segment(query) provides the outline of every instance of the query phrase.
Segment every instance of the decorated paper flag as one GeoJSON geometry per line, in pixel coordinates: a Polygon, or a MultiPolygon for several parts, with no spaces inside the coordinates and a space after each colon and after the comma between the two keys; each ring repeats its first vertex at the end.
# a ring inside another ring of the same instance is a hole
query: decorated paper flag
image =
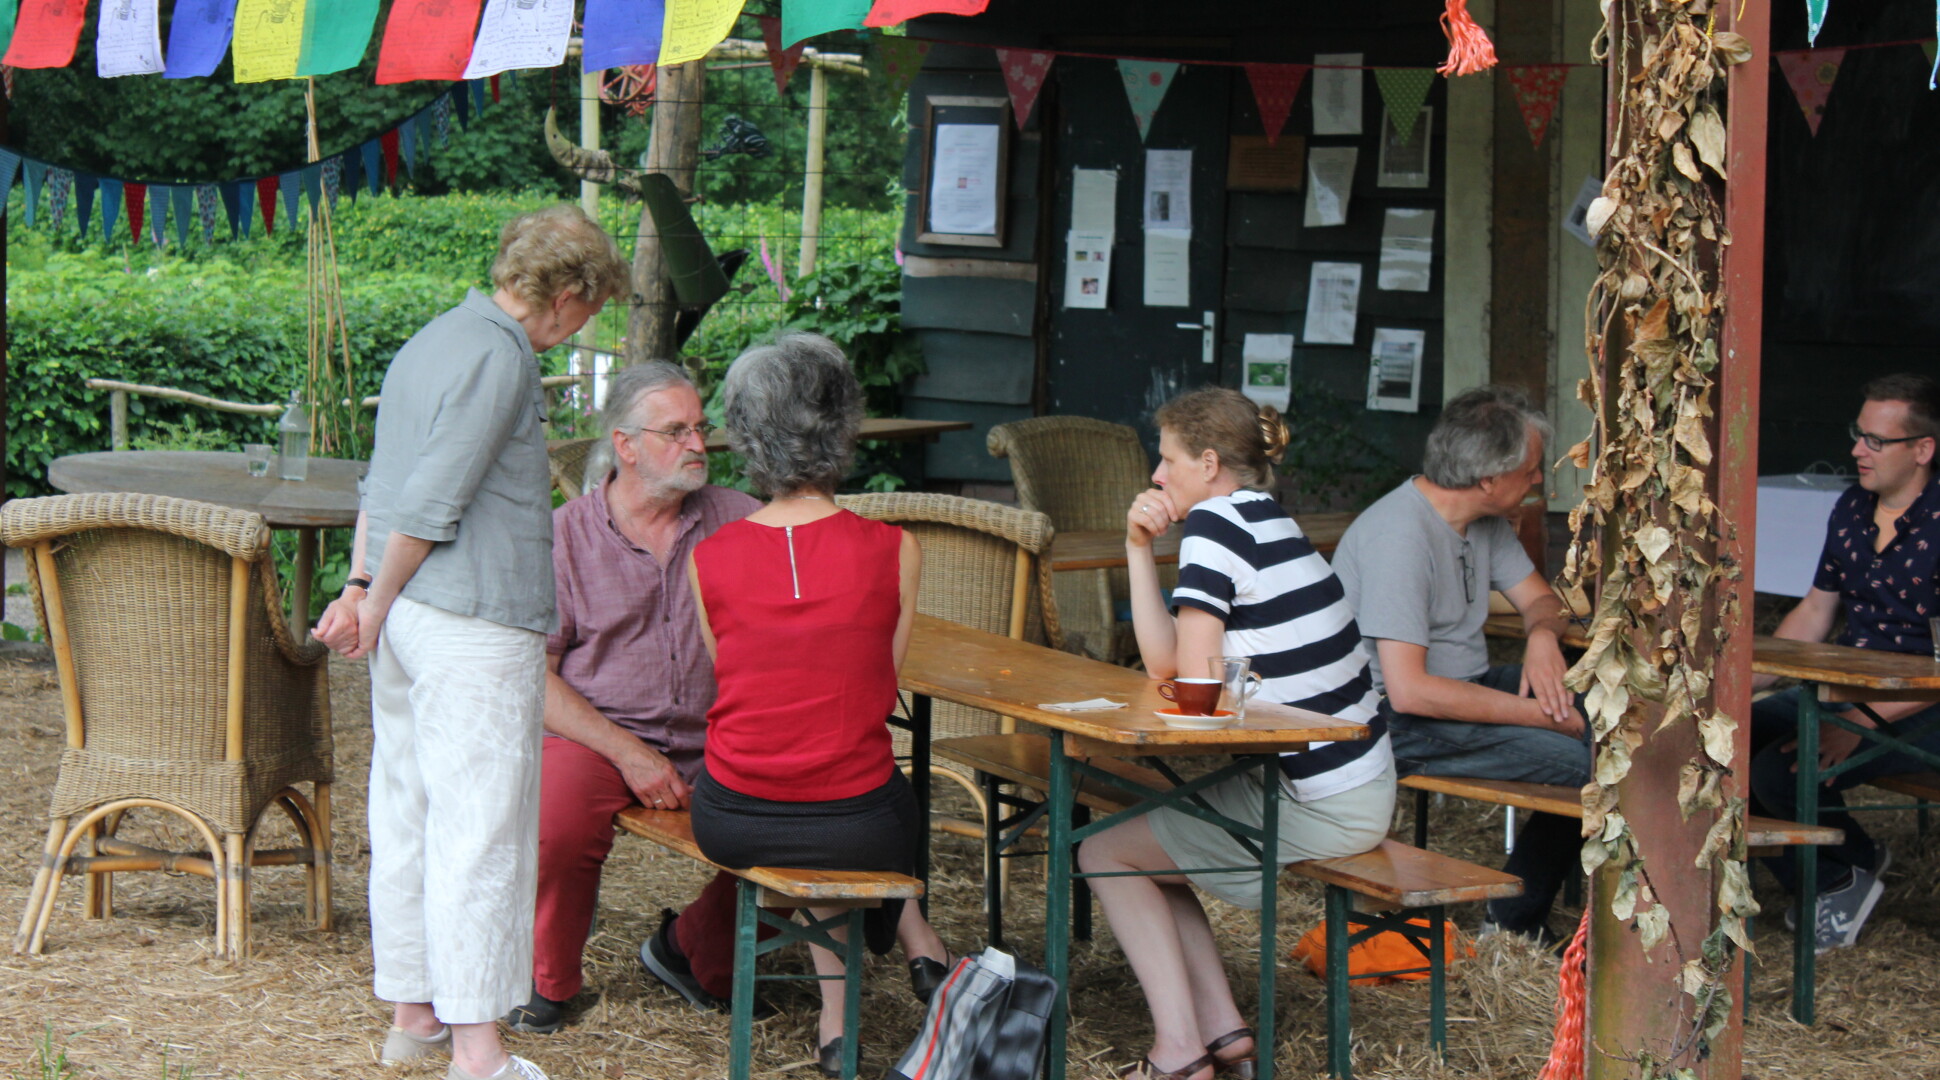
{"type": "Polygon", "coordinates": [[[201,227],[204,244],[212,243],[217,217],[218,188],[213,184],[197,185],[194,190],[197,220],[201,227]]]}
{"type": "Polygon", "coordinates": [[[1937,53],[1940,53],[1940,40],[1929,39],[1920,43],[1927,57],[1929,64],[1935,63],[1937,53]]]}
{"type": "Polygon", "coordinates": [[[1381,68],[1374,71],[1375,77],[1386,108],[1397,133],[1401,135],[1405,143],[1412,141],[1421,109],[1436,74],[1429,68],[1381,68]]]}
{"type": "Polygon", "coordinates": [[[513,68],[550,68],[563,61],[572,26],[574,13],[572,0],[487,0],[464,76],[469,79],[482,78],[513,68]]]}
{"type": "Polygon", "coordinates": [[[438,145],[443,148],[449,145],[449,133],[452,110],[452,96],[448,93],[437,98],[433,106],[433,123],[438,145]]]}
{"type": "Polygon", "coordinates": [[[0,62],[12,68],[57,68],[66,66],[73,58],[85,19],[87,0],[29,0],[18,13],[8,49],[0,62]]]}
{"type": "Polygon", "coordinates": [[[276,198],[280,182],[277,176],[271,175],[259,178],[256,182],[256,193],[260,210],[264,223],[266,236],[273,235],[276,212],[276,198]]]}
{"type": "Polygon", "coordinates": [[[397,181],[399,149],[399,136],[397,131],[394,129],[380,134],[378,141],[381,149],[384,169],[384,181],[387,186],[395,186],[397,181]]]}
{"type": "Polygon", "coordinates": [[[1011,98],[1016,125],[1021,129],[1025,124],[1043,87],[1054,59],[1054,53],[1041,51],[996,49],[996,53],[1011,98]]]}
{"type": "Polygon", "coordinates": [[[864,26],[883,27],[896,25],[913,18],[933,14],[972,16],[983,13],[990,0],[874,0],[864,20],[864,26]]]}
{"type": "Polygon", "coordinates": [[[232,181],[218,185],[218,191],[233,240],[243,234],[249,215],[243,212],[244,198],[244,181],[232,181]]]}
{"type": "Polygon", "coordinates": [[[1147,137],[1152,119],[1160,106],[1179,67],[1178,63],[1120,59],[1117,64],[1142,141],[1147,137]]]}
{"type": "Polygon", "coordinates": [[[1812,134],[1816,136],[1824,113],[1824,109],[1846,51],[1842,48],[1828,48],[1801,52],[1777,53],[1776,59],[1802,110],[1812,134]]]}
{"type": "Polygon", "coordinates": [[[454,87],[448,97],[462,133],[468,128],[471,114],[471,96],[469,83],[461,83],[454,87]]]}
{"type": "Polygon", "coordinates": [[[465,82],[470,101],[473,115],[482,117],[487,108],[487,95],[484,81],[473,79],[465,82]]]}
{"type": "Polygon", "coordinates": [[[1821,29],[1826,16],[1828,5],[1828,0],[1806,0],[1808,24],[1807,30],[1808,44],[1814,44],[1821,29]]]}
{"type": "Polygon", "coordinates": [[[102,176],[99,181],[103,236],[104,242],[112,242],[114,228],[120,216],[124,195],[122,181],[102,176]]]}
{"type": "MultiPolygon", "coordinates": [[[[415,161],[417,146],[415,118],[408,118],[398,129],[401,161],[407,174],[415,177],[415,161]]],[[[332,201],[334,206],[334,195],[332,201]]]]}
{"type": "Polygon", "coordinates": [[[234,78],[237,83],[248,83],[296,77],[302,47],[307,4],[314,0],[238,0],[232,46],[234,78]]]}
{"type": "MultiPolygon", "coordinates": [[[[16,24],[19,0],[0,0],[0,55],[4,55],[9,48],[16,24]]],[[[7,96],[11,98],[11,69],[7,74],[7,96]]]]}
{"type": "Polygon", "coordinates": [[[126,182],[122,190],[124,206],[128,223],[130,239],[138,244],[141,239],[144,216],[144,208],[147,197],[147,185],[134,182],[126,182]]]}
{"type": "Polygon", "coordinates": [[[158,0],[104,0],[98,17],[96,47],[97,75],[104,78],[156,73],[164,70],[159,29],[158,0]]]}
{"type": "Polygon", "coordinates": [[[76,177],[76,199],[78,231],[82,239],[86,239],[99,183],[97,176],[80,171],[76,177]]]}
{"type": "Polygon", "coordinates": [[[1506,69],[1511,88],[1534,146],[1540,149],[1557,106],[1560,94],[1568,73],[1568,67],[1559,65],[1510,65],[1506,69]]]}
{"type": "Polygon", "coordinates": [[[281,174],[277,178],[278,189],[281,195],[286,225],[293,230],[301,226],[300,205],[302,181],[302,170],[296,170],[281,174]]]}
{"type": "Polygon", "coordinates": [[[665,12],[663,0],[586,0],[583,21],[582,37],[584,44],[582,67],[589,72],[619,67],[654,64],[658,60],[665,12]]]}
{"type": "Polygon", "coordinates": [[[11,150],[0,147],[0,215],[5,215],[8,199],[22,160],[21,155],[11,150]]]}
{"type": "Polygon", "coordinates": [[[195,188],[189,185],[178,185],[169,189],[172,216],[179,245],[187,246],[194,215],[194,208],[193,204],[195,188]]]}
{"type": "Polygon", "coordinates": [[[34,225],[36,221],[39,200],[47,168],[46,164],[30,159],[25,159],[22,165],[26,188],[24,224],[30,227],[34,225]]]}
{"type": "Polygon", "coordinates": [[[165,246],[167,222],[170,204],[169,188],[163,185],[147,185],[148,207],[148,221],[152,242],[158,247],[165,246]]]}
{"type": "Polygon", "coordinates": [[[906,91],[920,69],[931,47],[929,42],[901,37],[883,37],[878,39],[877,51],[884,77],[893,95],[900,95],[906,91]]]}
{"type": "Polygon", "coordinates": [[[462,77],[470,55],[482,0],[443,0],[437,3],[400,3],[392,5],[384,31],[374,83],[384,85],[413,80],[456,80],[462,77]]]}
{"type": "Polygon", "coordinates": [[[664,67],[704,58],[712,48],[726,38],[742,10],[744,0],[665,0],[666,7],[658,66],[664,67]]]}
{"type": "MultiPolygon", "coordinates": [[[[322,168],[321,163],[311,163],[298,172],[303,193],[308,199],[311,210],[311,221],[319,220],[322,211],[323,187],[322,168]]],[[[297,219],[292,214],[292,223],[297,219]]]]}
{"type": "Polygon", "coordinates": [[[378,0],[312,0],[305,9],[300,58],[295,74],[301,76],[322,75],[345,70],[360,65],[368,46],[378,9],[378,0]]]}
{"type": "Polygon", "coordinates": [[[346,155],[336,155],[322,161],[322,184],[327,207],[334,212],[338,198],[346,155]]]}
{"type": "Polygon", "coordinates": [[[372,139],[362,145],[360,154],[363,166],[363,173],[370,192],[373,196],[381,194],[384,185],[381,148],[378,140],[372,139]]]}
{"type": "Polygon", "coordinates": [[[861,28],[872,7],[872,0],[781,0],[782,42],[785,47],[790,47],[808,38],[837,30],[861,28]]]}
{"type": "Polygon", "coordinates": [[[793,73],[800,61],[803,47],[800,43],[786,48],[781,47],[781,19],[775,16],[758,16],[766,52],[775,78],[778,93],[784,93],[793,73]]]}
{"type": "Polygon", "coordinates": [[[177,0],[173,8],[164,77],[171,79],[208,76],[215,71],[230,46],[237,0],[177,0]]]}
{"type": "Polygon", "coordinates": [[[1259,64],[1249,63],[1244,66],[1257,103],[1265,135],[1270,145],[1275,143],[1282,132],[1309,69],[1307,65],[1283,64],[1259,64]]]}
{"type": "Polygon", "coordinates": [[[70,197],[73,183],[73,173],[69,170],[61,168],[50,168],[47,181],[52,229],[57,232],[61,229],[70,197]]]}

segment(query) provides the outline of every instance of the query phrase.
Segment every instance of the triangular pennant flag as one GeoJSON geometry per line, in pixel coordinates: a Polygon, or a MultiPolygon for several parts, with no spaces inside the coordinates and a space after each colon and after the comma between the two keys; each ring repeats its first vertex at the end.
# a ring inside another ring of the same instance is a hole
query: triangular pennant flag
{"type": "Polygon", "coordinates": [[[36,223],[39,199],[47,169],[46,164],[26,158],[23,162],[23,171],[26,187],[24,225],[31,227],[36,223]]]}
{"type": "Polygon", "coordinates": [[[417,143],[421,157],[428,164],[432,155],[435,106],[428,106],[415,115],[411,123],[416,132],[417,143]]]}
{"type": "Polygon", "coordinates": [[[420,79],[450,81],[461,78],[471,56],[482,0],[439,0],[435,3],[393,3],[385,26],[374,83],[383,85],[420,79]]]}
{"type": "Polygon", "coordinates": [[[202,237],[205,244],[213,243],[214,233],[217,220],[218,188],[216,184],[201,184],[194,189],[197,219],[202,228],[202,237]]]}
{"type": "Polygon", "coordinates": [[[1250,63],[1244,65],[1259,111],[1264,131],[1270,145],[1275,143],[1282,132],[1309,69],[1308,65],[1286,64],[1260,64],[1250,63]]]}
{"type": "Polygon", "coordinates": [[[398,127],[401,161],[407,174],[415,177],[416,137],[416,124],[414,119],[408,119],[398,127]]]}
{"type": "Polygon", "coordinates": [[[449,134],[452,110],[452,96],[448,93],[436,99],[433,104],[433,123],[438,146],[443,147],[449,146],[449,134]]]}
{"type": "Polygon", "coordinates": [[[87,0],[30,0],[18,14],[9,46],[0,62],[12,68],[64,68],[72,61],[85,21],[87,0]]]}
{"type": "Polygon", "coordinates": [[[795,69],[799,64],[803,47],[800,43],[787,48],[781,47],[781,19],[775,16],[757,16],[761,28],[765,49],[776,83],[777,93],[784,93],[795,69]]]}
{"type": "Polygon", "coordinates": [[[934,14],[948,14],[968,17],[984,13],[990,0],[874,0],[863,24],[869,27],[884,27],[896,25],[917,17],[934,14]]]}
{"type": "Polygon", "coordinates": [[[170,205],[170,190],[167,186],[151,184],[147,189],[147,218],[152,242],[158,247],[165,247],[167,222],[170,205]]]}
{"type": "Polygon", "coordinates": [[[921,67],[931,47],[930,42],[900,37],[880,37],[877,42],[877,54],[883,75],[892,95],[899,96],[906,92],[921,67]]]}
{"type": "Polygon", "coordinates": [[[372,139],[361,145],[362,172],[370,193],[374,196],[379,195],[383,189],[382,153],[378,140],[372,139]]]}
{"type": "Polygon", "coordinates": [[[82,240],[86,239],[99,183],[98,178],[88,173],[81,172],[76,175],[76,200],[78,232],[82,240]]]}
{"type": "Polygon", "coordinates": [[[327,206],[334,212],[338,198],[345,155],[335,155],[322,162],[322,183],[327,206]]]}
{"type": "Polygon", "coordinates": [[[466,78],[492,77],[493,101],[498,101],[497,74],[508,69],[522,67],[551,68],[564,60],[574,20],[574,6],[571,2],[535,4],[530,0],[487,0],[472,50],[464,74],[466,78]]]}
{"type": "Polygon", "coordinates": [[[112,242],[114,229],[120,217],[124,195],[123,183],[119,180],[102,176],[99,181],[101,199],[103,242],[112,242]]]}
{"type": "Polygon", "coordinates": [[[1020,129],[1024,126],[1047,79],[1055,54],[1045,51],[1006,49],[996,49],[996,54],[1012,102],[1015,122],[1020,129]]]}
{"type": "Polygon", "coordinates": [[[665,15],[664,0],[585,0],[582,33],[583,47],[582,68],[588,72],[626,66],[651,65],[658,59],[665,15]]]}
{"type": "Polygon", "coordinates": [[[1816,39],[1820,32],[1827,13],[1828,5],[1828,0],[1806,0],[1808,26],[1807,31],[1808,45],[1816,44],[1816,39]]]}
{"type": "Polygon", "coordinates": [[[1930,64],[1936,61],[1936,52],[1940,50],[1940,40],[1929,39],[1920,43],[1930,64]]]}
{"type": "Polygon", "coordinates": [[[1776,53],[1777,61],[1786,80],[1795,94],[1813,136],[1818,132],[1828,98],[1846,51],[1842,48],[1827,48],[1801,52],[1776,53]]]}
{"type": "Polygon", "coordinates": [[[50,168],[48,178],[49,204],[52,230],[58,233],[62,227],[72,188],[74,175],[70,170],[59,168],[50,168]]]}
{"type": "Polygon", "coordinates": [[[340,191],[354,204],[364,184],[361,147],[343,152],[340,156],[341,172],[339,180],[340,191]]]}
{"type": "Polygon", "coordinates": [[[302,49],[307,5],[328,0],[238,0],[232,43],[234,82],[249,83],[292,78],[296,76],[302,49]]]}
{"type": "Polygon", "coordinates": [[[181,246],[186,247],[195,214],[194,207],[195,187],[190,185],[179,185],[170,188],[171,210],[178,242],[181,246]]]}
{"type": "MultiPolygon", "coordinates": [[[[17,19],[19,0],[0,0],[0,55],[4,55],[10,46],[17,19]]],[[[11,83],[12,71],[9,67],[6,71],[7,87],[7,97],[12,97],[11,83]]]]}
{"type": "Polygon", "coordinates": [[[265,236],[273,235],[276,212],[276,199],[281,180],[276,176],[272,175],[259,178],[256,182],[256,191],[260,212],[264,222],[265,236]]]}
{"type": "Polygon", "coordinates": [[[228,50],[232,36],[236,0],[176,0],[171,20],[164,77],[170,79],[205,77],[213,73],[228,50]]]}
{"type": "MultiPolygon", "coordinates": [[[[323,195],[321,163],[313,163],[300,170],[300,176],[303,192],[307,196],[311,210],[311,221],[318,220],[323,209],[322,204],[323,195]]],[[[292,214],[292,223],[296,220],[292,214]]]]}
{"type": "Polygon", "coordinates": [[[1540,148],[1559,102],[1560,93],[1568,74],[1568,67],[1560,65],[1508,65],[1506,69],[1511,88],[1534,146],[1540,148]]]}
{"type": "Polygon", "coordinates": [[[784,47],[790,47],[812,37],[838,30],[860,29],[872,6],[871,0],[781,0],[782,42],[784,47]]]}
{"type": "Polygon", "coordinates": [[[456,117],[461,132],[467,129],[471,118],[471,96],[466,85],[461,83],[453,88],[447,98],[456,117]]]}
{"type": "Polygon", "coordinates": [[[233,181],[217,185],[218,194],[221,200],[224,214],[231,232],[232,239],[237,238],[248,216],[242,212],[243,192],[243,181],[233,181]]]}
{"type": "MultiPolygon", "coordinates": [[[[161,45],[158,0],[119,0],[114,6],[114,16],[97,20],[96,57],[97,77],[107,78],[157,73],[165,70],[161,45]]],[[[107,14],[108,5],[104,3],[102,14],[107,14]]]]}
{"type": "Polygon", "coordinates": [[[361,63],[367,50],[378,10],[378,0],[310,0],[305,11],[300,56],[296,71],[298,76],[315,76],[346,70],[361,63]]]}
{"type": "Polygon", "coordinates": [[[395,187],[397,179],[399,148],[399,135],[396,129],[381,133],[379,138],[384,168],[384,181],[386,186],[395,187]]]}
{"type": "Polygon", "coordinates": [[[300,205],[302,181],[302,170],[296,170],[281,174],[277,178],[278,188],[282,198],[284,214],[288,227],[294,230],[300,226],[300,205]]]}
{"type": "Polygon", "coordinates": [[[1374,74],[1387,111],[1397,133],[1405,143],[1412,142],[1420,111],[1435,77],[1434,70],[1426,68],[1379,68],[1374,74]]]}
{"type": "Polygon", "coordinates": [[[0,148],[0,215],[7,213],[7,202],[22,160],[21,155],[9,149],[0,148]]]}
{"type": "Polygon", "coordinates": [[[1146,138],[1153,118],[1161,104],[1179,68],[1179,63],[1120,59],[1117,64],[1142,141],[1146,138]]]}
{"type": "Polygon", "coordinates": [[[495,105],[501,103],[501,96],[500,77],[498,73],[494,73],[489,77],[490,95],[490,102],[495,105]]]}
{"type": "Polygon", "coordinates": [[[473,115],[482,118],[488,107],[488,102],[486,90],[483,80],[477,79],[471,79],[466,82],[471,103],[473,115]]]}
{"type": "Polygon", "coordinates": [[[147,197],[147,185],[134,182],[126,182],[122,190],[124,206],[128,223],[130,239],[137,244],[141,241],[145,205],[147,197]]]}

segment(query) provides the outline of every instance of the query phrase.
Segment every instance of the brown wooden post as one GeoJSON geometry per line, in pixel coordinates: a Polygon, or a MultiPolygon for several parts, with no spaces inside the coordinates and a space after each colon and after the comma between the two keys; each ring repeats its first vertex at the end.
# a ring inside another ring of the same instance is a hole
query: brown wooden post
{"type": "MultiPolygon", "coordinates": [[[[706,61],[697,60],[659,70],[646,171],[668,173],[683,196],[692,196],[700,149],[706,61]]],[[[625,361],[629,364],[651,359],[673,360],[678,354],[675,325],[678,306],[652,219],[643,203],[633,266],[634,305],[629,313],[625,361]]]]}
{"type": "MultiPolygon", "coordinates": [[[[1533,147],[1506,72],[1498,67],[1495,77],[1495,100],[1493,113],[1492,282],[1489,309],[1489,381],[1522,387],[1537,402],[1547,400],[1551,345],[1549,303],[1552,272],[1551,243],[1555,231],[1551,213],[1551,149],[1533,147]]],[[[1503,64],[1551,62],[1555,15],[1550,0],[1497,0],[1494,37],[1503,64]]]]}

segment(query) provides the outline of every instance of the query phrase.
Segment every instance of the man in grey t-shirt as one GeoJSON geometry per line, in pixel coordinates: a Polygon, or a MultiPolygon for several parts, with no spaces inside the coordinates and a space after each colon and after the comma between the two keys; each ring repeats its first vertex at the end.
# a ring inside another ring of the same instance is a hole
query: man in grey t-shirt
{"type": "MultiPolygon", "coordinates": [[[[1583,719],[1562,679],[1567,669],[1558,641],[1568,625],[1562,604],[1535,570],[1506,517],[1541,479],[1549,424],[1519,391],[1503,387],[1481,387],[1450,400],[1429,439],[1423,471],[1361,513],[1345,535],[1332,561],[1364,637],[1375,642],[1374,672],[1400,775],[1441,775],[1581,786],[1590,780],[1591,762],[1583,719]],[[1483,631],[1491,591],[1503,591],[1524,619],[1527,641],[1523,665],[1489,666],[1483,631]]],[[[1578,821],[1536,813],[1519,837],[1504,869],[1524,880],[1524,895],[1490,902],[1485,930],[1498,927],[1543,941],[1547,914],[1565,873],[1577,864],[1578,821]]]]}

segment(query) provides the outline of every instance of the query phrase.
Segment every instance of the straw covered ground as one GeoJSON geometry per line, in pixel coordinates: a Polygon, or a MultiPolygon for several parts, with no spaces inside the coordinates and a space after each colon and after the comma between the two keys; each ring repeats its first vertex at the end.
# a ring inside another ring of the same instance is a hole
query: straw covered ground
{"type": "MultiPolygon", "coordinates": [[[[79,917],[79,882],[66,888],[42,958],[0,954],[0,1075],[41,1079],[43,1046],[81,1077],[379,1077],[375,1056],[389,1013],[370,997],[363,790],[369,750],[365,680],[357,664],[333,667],[340,770],[335,837],[337,930],[321,934],[303,929],[298,871],[269,869],[255,875],[254,957],[239,965],[213,958],[211,884],[199,878],[135,873],[117,881],[117,918],[91,923],[79,917]]],[[[1781,898],[1761,874],[1763,964],[1757,970],[1746,1044],[1747,1075],[1763,1078],[1940,1076],[1940,909],[1940,851],[1916,838],[1910,813],[1883,816],[1879,830],[1896,851],[1888,892],[1860,946],[1821,962],[1819,1027],[1805,1030],[1786,1019],[1790,939],[1778,915],[1781,898]]],[[[560,1078],[687,1078],[725,1074],[727,1018],[695,1012],[641,975],[634,951],[663,906],[680,906],[706,879],[699,866],[623,837],[609,866],[596,933],[587,952],[590,1005],[576,1023],[554,1037],[512,1037],[510,1044],[560,1078]]],[[[1426,1052],[1426,986],[1360,989],[1353,994],[1358,1074],[1365,1077],[1534,1077],[1549,1050],[1557,966],[1550,958],[1490,938],[1451,984],[1451,1044],[1445,1064],[1426,1052]]],[[[45,829],[44,814],[62,739],[58,695],[50,667],[11,662],[0,667],[0,915],[15,920],[24,902],[45,829]]],[[[1149,1029],[1137,988],[1101,917],[1095,941],[1074,949],[1072,1077],[1102,1077],[1143,1050],[1149,1029]]],[[[864,1075],[881,1076],[919,1022],[898,959],[875,960],[864,992],[864,1075]]],[[[1295,964],[1282,964],[1278,1059],[1286,1077],[1318,1076],[1325,1070],[1322,986],[1295,964]]],[[[813,1003],[805,983],[767,984],[782,1015],[757,1025],[756,1072],[763,1077],[812,1078],[813,1003]]],[[[938,836],[933,911],[946,941],[973,949],[981,936],[979,865],[969,840],[938,836]]],[[[1436,812],[1437,846],[1491,864],[1499,861],[1501,813],[1453,801],[1436,812]]],[[[1037,869],[1017,873],[1010,911],[1015,943],[1027,957],[1039,953],[1042,887],[1037,869]]],[[[1246,913],[1212,906],[1245,1002],[1257,925],[1246,913]]],[[[1319,890],[1293,884],[1283,888],[1282,956],[1319,917],[1319,890]]],[[[1556,928],[1572,928],[1577,911],[1558,911],[1556,928]]],[[[393,1075],[438,1077],[443,1065],[393,1075]]],[[[802,968],[806,958],[788,951],[781,964],[802,968]]]]}

